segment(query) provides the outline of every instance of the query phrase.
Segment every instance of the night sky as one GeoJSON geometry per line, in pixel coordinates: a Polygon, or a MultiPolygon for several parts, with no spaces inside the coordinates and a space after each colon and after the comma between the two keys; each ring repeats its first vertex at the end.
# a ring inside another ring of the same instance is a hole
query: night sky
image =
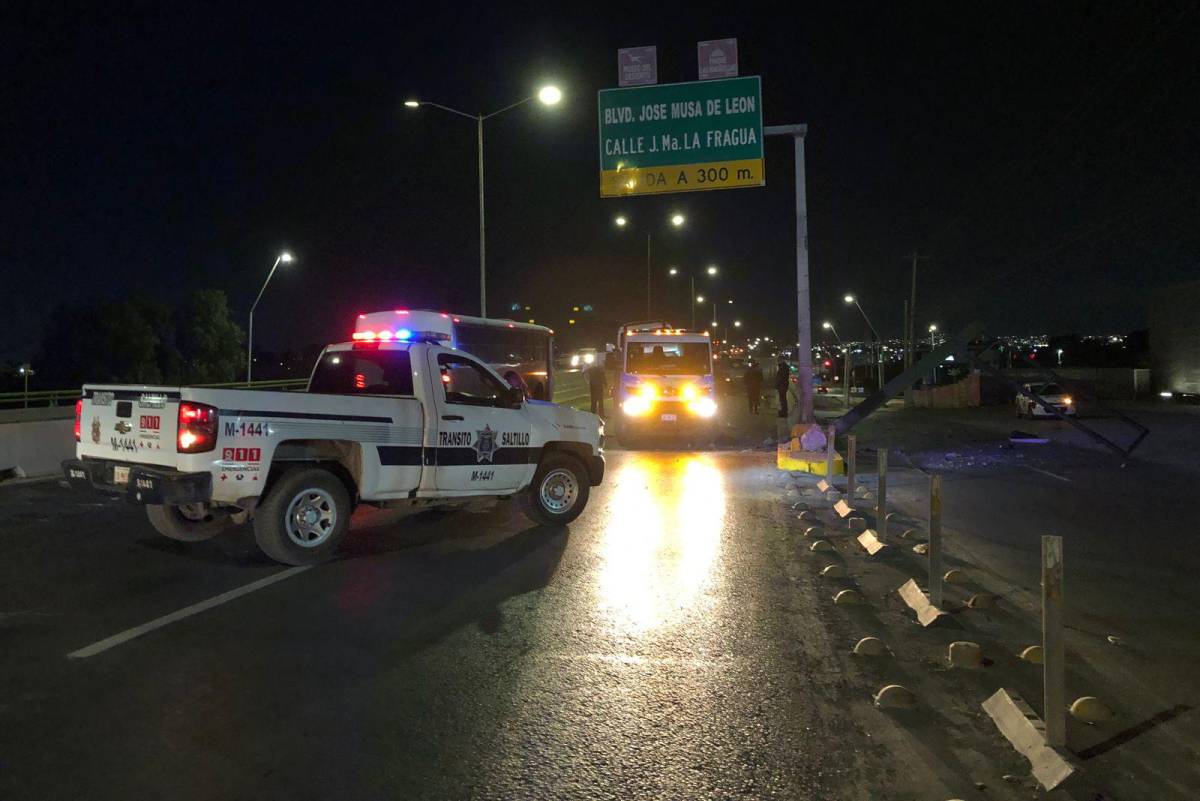
{"type": "Polygon", "coordinates": [[[767,187],[625,200],[599,199],[595,91],[616,84],[616,49],[657,44],[660,83],[696,79],[695,42],[736,35],[742,75],[762,75],[766,124],[807,123],[813,318],[833,318],[845,338],[865,334],[840,297],[853,289],[883,334],[898,336],[912,252],[921,253],[917,324],[951,327],[981,318],[992,333],[1122,332],[1144,324],[1143,290],[1200,275],[1200,14],[1194,2],[1149,3],[838,4],[801,10],[796,4],[594,4],[586,15],[537,4],[261,5],[201,6],[179,3],[116,7],[32,3],[5,11],[0,260],[5,298],[0,358],[32,352],[46,311],[55,304],[147,294],[174,301],[193,287],[224,288],[242,321],[277,251],[287,247],[299,261],[273,280],[257,316],[255,338],[269,348],[346,338],[354,312],[402,305],[476,312],[478,255],[474,123],[433,109],[405,110],[402,100],[416,96],[473,112],[503,107],[552,79],[566,94],[555,110],[532,104],[486,123],[490,305],[495,312],[515,300],[533,305],[537,319],[561,326],[570,304],[592,303],[607,319],[642,317],[645,297],[645,230],[655,233],[655,293],[682,320],[686,291],[666,279],[666,266],[721,265],[721,282],[704,293],[735,300],[748,332],[781,334],[794,327],[793,180],[790,141],[767,140],[767,187]],[[665,218],[677,209],[689,217],[685,231],[671,232],[665,218]],[[615,214],[627,214],[635,230],[616,231],[615,214]]]}

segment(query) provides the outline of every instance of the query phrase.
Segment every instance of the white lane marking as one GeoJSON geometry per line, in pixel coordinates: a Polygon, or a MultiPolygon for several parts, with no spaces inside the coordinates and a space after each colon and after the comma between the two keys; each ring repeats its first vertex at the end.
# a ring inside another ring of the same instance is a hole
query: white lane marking
{"type": "Polygon", "coordinates": [[[1071,484],[1071,479],[1051,472],[1028,466],[1025,466],[1030,470],[1071,484]]]}
{"type": "Polygon", "coordinates": [[[199,613],[203,612],[230,601],[292,577],[310,569],[311,565],[290,568],[176,611],[114,635],[68,654],[68,659],[91,657],[150,632],[199,613]]]}

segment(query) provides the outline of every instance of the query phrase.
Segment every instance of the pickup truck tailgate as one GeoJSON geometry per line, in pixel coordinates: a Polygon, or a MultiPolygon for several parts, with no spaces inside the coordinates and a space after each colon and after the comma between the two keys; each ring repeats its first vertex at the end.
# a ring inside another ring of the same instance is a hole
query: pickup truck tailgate
{"type": "Polygon", "coordinates": [[[178,387],[84,385],[80,419],[80,440],[77,446],[78,456],[174,467],[177,460],[176,443],[177,419],[180,391],[178,387]]]}

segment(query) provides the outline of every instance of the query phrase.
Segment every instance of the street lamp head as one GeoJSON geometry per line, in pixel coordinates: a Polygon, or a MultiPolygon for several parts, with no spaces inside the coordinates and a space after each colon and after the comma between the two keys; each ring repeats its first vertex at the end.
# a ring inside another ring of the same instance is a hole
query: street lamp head
{"type": "Polygon", "coordinates": [[[696,302],[699,303],[703,303],[705,300],[704,296],[701,295],[696,297],[696,302]]]}
{"type": "Polygon", "coordinates": [[[937,331],[937,327],[938,328],[936,324],[931,324],[928,329],[930,333],[937,331]]]}
{"type": "Polygon", "coordinates": [[[289,263],[293,261],[293,256],[289,252],[285,251],[279,254],[279,260],[283,263],[289,263]]]}
{"type": "Polygon", "coordinates": [[[732,304],[735,302],[731,299],[729,299],[728,301],[727,299],[727,304],[733,305],[732,304]]]}
{"type": "Polygon", "coordinates": [[[624,227],[627,223],[627,219],[624,215],[619,215],[614,220],[615,224],[619,227],[624,227]]]}
{"type": "Polygon", "coordinates": [[[686,218],[681,214],[677,213],[671,216],[671,221],[672,225],[676,227],[680,227],[686,222],[686,218]]]}
{"type": "Polygon", "coordinates": [[[737,327],[741,327],[742,324],[740,320],[735,320],[734,322],[734,326],[737,327]]]}
{"type": "Polygon", "coordinates": [[[718,272],[718,268],[714,265],[708,266],[706,271],[709,276],[715,276],[718,272]]]}
{"type": "Polygon", "coordinates": [[[822,324],[823,329],[828,330],[832,329],[832,323],[828,321],[824,321],[822,324]]]}
{"type": "Polygon", "coordinates": [[[855,302],[855,296],[851,294],[846,294],[843,301],[847,304],[851,304],[855,302]]]}
{"type": "Polygon", "coordinates": [[[562,98],[562,92],[558,87],[551,85],[547,85],[540,89],[537,96],[540,102],[545,105],[550,106],[558,104],[562,98]]]}
{"type": "Polygon", "coordinates": [[[677,275],[679,271],[677,267],[670,267],[668,273],[669,271],[669,275],[673,276],[677,275]]]}
{"type": "Polygon", "coordinates": [[[419,108],[420,104],[419,100],[412,99],[404,101],[404,106],[410,108],[419,108]]]}

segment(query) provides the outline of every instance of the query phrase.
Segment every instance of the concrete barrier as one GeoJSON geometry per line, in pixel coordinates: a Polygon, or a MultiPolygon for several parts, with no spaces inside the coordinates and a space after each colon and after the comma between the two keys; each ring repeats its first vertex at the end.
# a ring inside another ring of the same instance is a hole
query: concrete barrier
{"type": "Polygon", "coordinates": [[[0,424],[0,477],[55,475],[59,471],[61,461],[74,456],[73,411],[69,419],[40,420],[0,424]]]}

